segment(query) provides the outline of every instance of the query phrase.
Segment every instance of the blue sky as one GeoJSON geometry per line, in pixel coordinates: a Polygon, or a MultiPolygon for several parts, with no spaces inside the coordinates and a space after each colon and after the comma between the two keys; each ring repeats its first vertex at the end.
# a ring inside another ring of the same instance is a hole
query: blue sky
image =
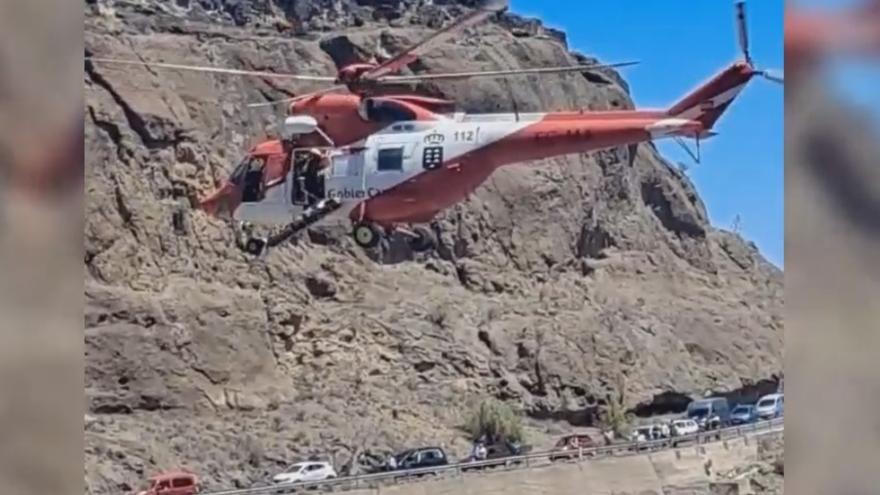
{"type": "MultiPolygon", "coordinates": [[[[621,69],[638,107],[664,108],[739,57],[734,24],[734,0],[511,0],[511,11],[522,15],[540,17],[546,25],[565,30],[571,49],[600,58],[604,62],[640,60],[640,65],[621,69]]],[[[762,79],[754,79],[714,128],[718,136],[702,144],[702,164],[695,164],[675,142],[657,142],[664,156],[674,162],[683,161],[691,165],[689,173],[707,207],[712,223],[718,227],[730,229],[739,215],[741,235],[755,242],[766,257],[780,268],[784,263],[784,140],[783,87],[762,79]]],[[[747,5],[751,52],[758,68],[783,69],[783,2],[779,0],[751,0],[747,5]]]]}

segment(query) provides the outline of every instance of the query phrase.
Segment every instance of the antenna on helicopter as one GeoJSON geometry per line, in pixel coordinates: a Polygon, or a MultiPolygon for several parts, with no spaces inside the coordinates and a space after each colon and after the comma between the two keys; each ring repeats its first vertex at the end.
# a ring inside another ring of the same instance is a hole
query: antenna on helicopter
{"type": "Polygon", "coordinates": [[[739,47],[745,62],[753,70],[754,74],[761,76],[768,80],[784,85],[784,76],[783,71],[771,69],[759,70],[755,65],[750,52],[745,5],[745,0],[739,0],[736,4],[736,19],[739,47]]]}

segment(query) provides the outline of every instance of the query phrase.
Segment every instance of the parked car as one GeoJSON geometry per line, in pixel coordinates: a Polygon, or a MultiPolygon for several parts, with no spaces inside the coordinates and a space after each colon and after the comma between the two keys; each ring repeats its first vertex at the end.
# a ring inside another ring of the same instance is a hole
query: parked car
{"type": "Polygon", "coordinates": [[[658,424],[651,424],[638,427],[634,430],[631,436],[631,440],[637,443],[641,443],[659,440],[664,438],[662,425],[658,424]]]}
{"type": "Polygon", "coordinates": [[[177,472],[168,472],[160,474],[150,478],[148,488],[137,495],[192,495],[200,493],[201,489],[199,481],[197,476],[187,472],[179,471],[177,472]]]}
{"type": "Polygon", "coordinates": [[[591,449],[597,446],[593,439],[589,435],[583,434],[572,434],[561,438],[555,445],[549,458],[550,462],[574,458],[578,456],[582,449],[591,449]]]}
{"type": "MultiPolygon", "coordinates": [[[[509,457],[514,457],[523,455],[532,449],[530,446],[524,446],[517,442],[509,442],[501,441],[493,444],[485,445],[485,458],[479,460],[472,454],[467,458],[465,462],[477,462],[487,460],[492,460],[503,459],[509,457]]],[[[471,468],[463,468],[464,470],[471,469],[481,469],[485,466],[478,466],[471,468]]],[[[511,462],[516,463],[520,461],[509,461],[504,463],[506,465],[511,462]]]]}
{"type": "Polygon", "coordinates": [[[655,449],[661,446],[658,444],[656,445],[651,442],[663,441],[663,430],[662,425],[656,424],[644,425],[635,428],[630,435],[629,440],[636,445],[629,447],[629,450],[638,452],[646,449],[655,449]]]}
{"type": "Polygon", "coordinates": [[[696,421],[702,430],[709,430],[727,426],[730,421],[730,410],[728,401],[724,398],[709,398],[694,401],[689,404],[687,410],[687,417],[696,421]]]}
{"type": "Polygon", "coordinates": [[[517,442],[508,442],[503,441],[493,444],[487,445],[487,459],[496,459],[523,455],[530,450],[530,446],[524,446],[517,442]]]}
{"type": "Polygon", "coordinates": [[[761,419],[768,419],[783,416],[784,410],[784,398],[783,394],[770,394],[760,398],[756,404],[756,408],[757,416],[761,419]]]}
{"type": "Polygon", "coordinates": [[[735,407],[732,411],[730,417],[730,421],[732,425],[736,425],[749,424],[755,422],[758,418],[756,406],[754,405],[741,404],[735,407]]]}
{"type": "Polygon", "coordinates": [[[671,422],[672,435],[677,436],[686,436],[695,434],[699,432],[700,428],[696,421],[692,419],[676,419],[671,422]]]}
{"type": "Polygon", "coordinates": [[[316,482],[325,480],[337,477],[337,474],[333,466],[326,462],[300,462],[290,466],[281,473],[276,475],[271,479],[275,483],[316,482]]]}
{"type": "Polygon", "coordinates": [[[397,469],[402,470],[415,469],[447,465],[448,461],[445,453],[440,447],[424,447],[426,448],[411,449],[403,452],[395,456],[397,464],[397,469]]]}

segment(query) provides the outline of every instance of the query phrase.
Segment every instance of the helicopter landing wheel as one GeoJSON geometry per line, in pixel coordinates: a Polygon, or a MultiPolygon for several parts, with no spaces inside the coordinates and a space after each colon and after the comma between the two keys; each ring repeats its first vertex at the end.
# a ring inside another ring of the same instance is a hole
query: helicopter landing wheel
{"type": "Polygon", "coordinates": [[[435,248],[437,244],[437,240],[433,231],[426,227],[422,226],[417,226],[412,231],[412,235],[408,241],[410,248],[415,252],[424,252],[429,251],[435,248]]]}
{"type": "Polygon", "coordinates": [[[263,253],[265,249],[267,244],[265,240],[257,238],[252,237],[247,240],[244,247],[245,251],[249,254],[255,256],[259,256],[263,253]]]}
{"type": "Polygon", "coordinates": [[[382,238],[382,233],[376,225],[371,223],[361,223],[354,226],[352,233],[353,238],[358,245],[363,248],[368,249],[378,246],[382,238]]]}

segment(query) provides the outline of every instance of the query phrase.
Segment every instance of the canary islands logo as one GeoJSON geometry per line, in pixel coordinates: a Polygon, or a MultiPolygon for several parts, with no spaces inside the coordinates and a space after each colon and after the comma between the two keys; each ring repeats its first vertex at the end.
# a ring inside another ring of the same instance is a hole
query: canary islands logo
{"type": "Polygon", "coordinates": [[[430,134],[426,135],[424,139],[424,143],[430,145],[439,145],[445,142],[445,136],[440,133],[435,131],[430,134]]]}

